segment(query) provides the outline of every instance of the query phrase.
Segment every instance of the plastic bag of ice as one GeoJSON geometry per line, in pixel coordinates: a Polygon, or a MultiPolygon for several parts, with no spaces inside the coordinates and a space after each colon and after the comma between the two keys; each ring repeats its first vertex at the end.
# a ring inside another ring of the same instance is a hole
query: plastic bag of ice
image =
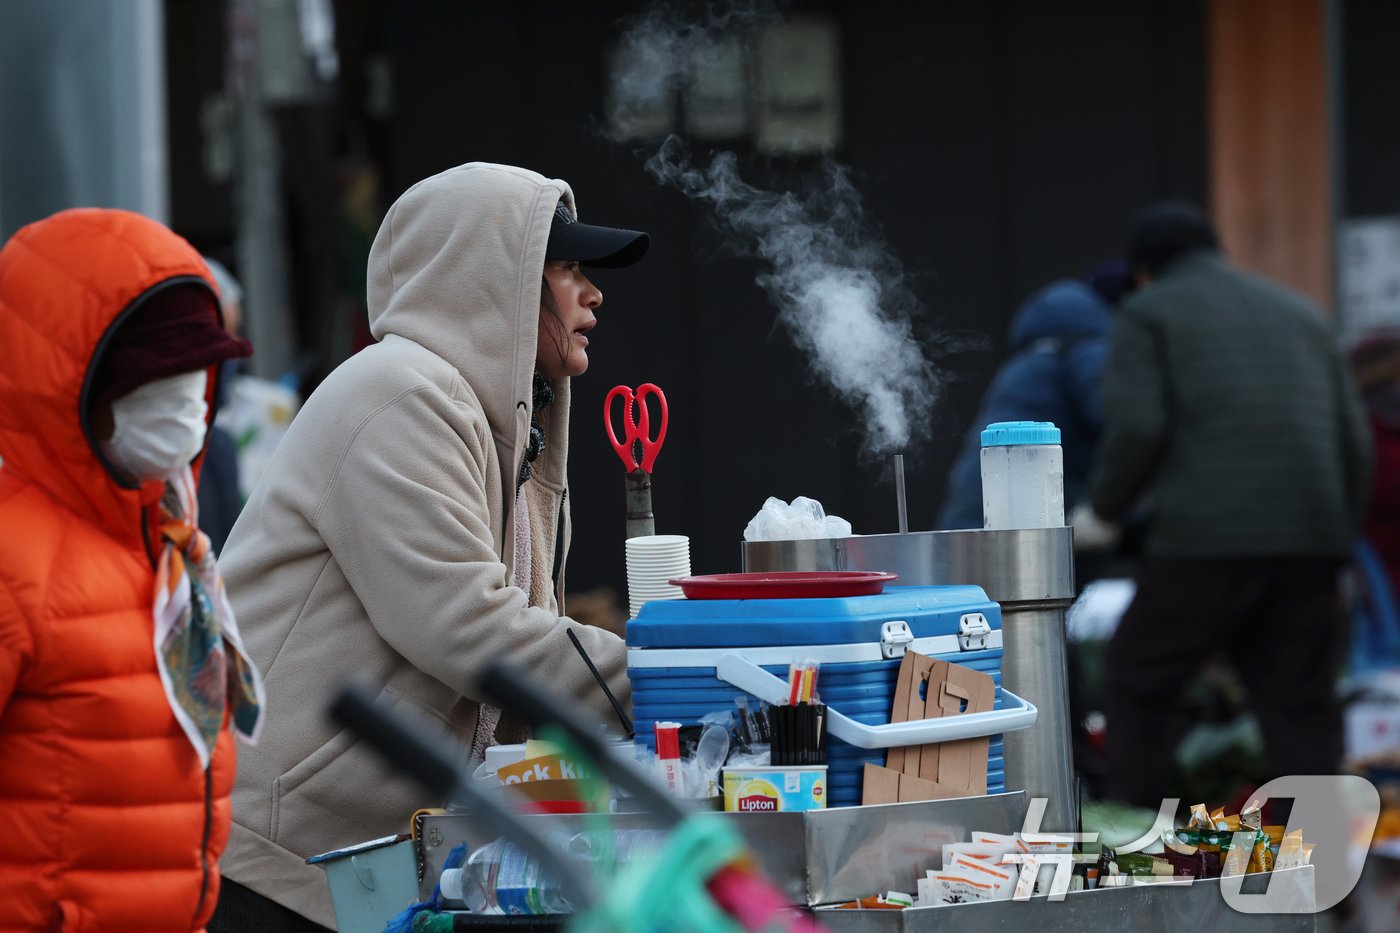
{"type": "Polygon", "coordinates": [[[789,503],[775,497],[769,497],[760,510],[748,524],[744,532],[744,541],[787,540],[852,536],[852,528],[849,522],[840,517],[827,515],[820,502],[800,495],[789,503]]]}

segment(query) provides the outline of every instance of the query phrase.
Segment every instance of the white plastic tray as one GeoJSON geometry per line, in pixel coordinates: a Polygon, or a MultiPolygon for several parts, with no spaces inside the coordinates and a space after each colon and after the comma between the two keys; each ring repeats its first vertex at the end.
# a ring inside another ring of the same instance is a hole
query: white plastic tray
{"type": "MultiPolygon", "coordinates": [[[[1001,691],[1003,709],[940,718],[876,725],[861,724],[828,706],[826,728],[831,735],[853,746],[870,749],[918,745],[972,738],[1027,729],[1035,723],[1038,713],[1034,705],[1003,687],[1001,691]]],[[[788,697],[788,684],[742,656],[728,653],[716,662],[716,677],[771,704],[784,704],[788,697]]]]}

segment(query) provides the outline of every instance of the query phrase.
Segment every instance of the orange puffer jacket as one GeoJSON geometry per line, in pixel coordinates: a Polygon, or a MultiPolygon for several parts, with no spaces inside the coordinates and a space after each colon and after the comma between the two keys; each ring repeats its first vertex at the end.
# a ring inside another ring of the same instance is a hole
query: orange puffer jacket
{"type": "Polygon", "coordinates": [[[156,222],[125,211],[87,209],[66,211],[18,231],[0,252],[0,930],[199,930],[212,914],[219,890],[217,860],[227,840],[235,762],[230,732],[222,731],[207,772],[169,709],[154,659],[153,613],[156,482],[134,489],[118,484],[99,457],[86,416],[86,381],[107,335],[149,295],[174,282],[211,281],[206,265],[188,243],[156,222]]]}

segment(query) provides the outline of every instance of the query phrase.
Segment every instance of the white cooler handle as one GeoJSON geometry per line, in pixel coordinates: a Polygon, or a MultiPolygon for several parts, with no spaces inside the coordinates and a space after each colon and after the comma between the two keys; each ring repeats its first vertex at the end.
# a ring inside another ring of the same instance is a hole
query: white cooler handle
{"type": "MultiPolygon", "coordinates": [[[[1034,705],[1003,687],[1001,692],[1004,709],[964,714],[942,718],[874,725],[860,723],[827,706],[827,729],[831,735],[853,746],[869,749],[919,745],[986,736],[1029,728],[1035,723],[1038,712],[1034,705]]],[[[787,702],[789,691],[788,684],[747,659],[737,655],[728,654],[721,657],[716,664],[717,678],[771,704],[780,705],[787,702]]]]}

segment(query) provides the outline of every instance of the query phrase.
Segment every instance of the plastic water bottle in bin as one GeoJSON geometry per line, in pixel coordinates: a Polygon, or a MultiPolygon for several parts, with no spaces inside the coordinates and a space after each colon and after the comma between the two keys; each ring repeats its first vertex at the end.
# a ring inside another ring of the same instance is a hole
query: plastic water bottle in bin
{"type": "Polygon", "coordinates": [[[636,830],[583,831],[577,834],[570,840],[569,851],[571,855],[596,862],[611,858],[611,869],[656,856],[662,850],[668,834],[661,830],[636,830]],[[612,848],[610,854],[606,846],[610,844],[612,848]]]}
{"type": "MultiPolygon", "coordinates": [[[[537,860],[516,845],[498,839],[473,851],[462,868],[444,871],[441,882],[443,897],[450,901],[459,901],[471,912],[484,914],[531,915],[570,913],[572,908],[560,892],[556,882],[541,870],[537,860]]],[[[556,845],[567,846],[568,838],[565,834],[553,834],[556,845]]]]}
{"type": "MultiPolygon", "coordinates": [[[[538,915],[571,913],[573,908],[560,891],[554,878],[541,870],[537,860],[515,845],[498,839],[473,851],[462,868],[444,870],[441,881],[442,894],[448,901],[460,903],[470,912],[497,915],[538,915]]],[[[609,840],[601,840],[597,832],[579,832],[571,837],[563,833],[550,834],[553,841],[572,857],[595,861],[608,857],[612,864],[609,869],[653,856],[661,850],[667,834],[660,830],[626,830],[616,832],[608,831],[609,840]]]]}

